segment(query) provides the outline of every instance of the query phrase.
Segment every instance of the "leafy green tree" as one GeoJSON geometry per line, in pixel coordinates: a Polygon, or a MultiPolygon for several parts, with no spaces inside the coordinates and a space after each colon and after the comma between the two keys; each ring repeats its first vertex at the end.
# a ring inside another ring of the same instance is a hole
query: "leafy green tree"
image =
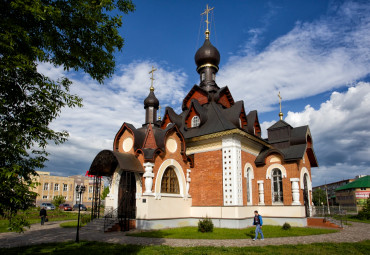
{"type": "Polygon", "coordinates": [[[324,189],[315,189],[317,190],[313,191],[313,202],[315,206],[321,206],[321,203],[323,203],[323,205],[327,205],[326,193],[324,189]]]}
{"type": "Polygon", "coordinates": [[[101,200],[104,200],[107,196],[109,193],[109,186],[105,186],[107,187],[104,187],[104,189],[102,193],[101,200]]]}
{"type": "Polygon", "coordinates": [[[82,107],[82,100],[76,95],[70,94],[69,89],[72,82],[65,77],[55,80],[39,72],[37,68],[40,63],[49,63],[55,66],[61,66],[67,71],[71,70],[86,73],[100,83],[113,74],[115,66],[114,52],[122,50],[124,39],[119,35],[118,30],[122,25],[121,13],[128,13],[134,10],[134,4],[129,0],[0,0],[1,5],[0,12],[0,215],[10,218],[19,210],[28,208],[34,201],[36,194],[30,191],[30,187],[34,186],[33,179],[37,174],[34,170],[43,167],[48,155],[46,148],[48,143],[59,144],[65,142],[68,136],[67,131],[56,131],[51,129],[49,125],[60,113],[63,107],[82,107]]]}
{"type": "Polygon", "coordinates": [[[65,203],[65,199],[64,196],[60,195],[56,196],[53,198],[52,203],[57,207],[61,204],[65,203]]]}

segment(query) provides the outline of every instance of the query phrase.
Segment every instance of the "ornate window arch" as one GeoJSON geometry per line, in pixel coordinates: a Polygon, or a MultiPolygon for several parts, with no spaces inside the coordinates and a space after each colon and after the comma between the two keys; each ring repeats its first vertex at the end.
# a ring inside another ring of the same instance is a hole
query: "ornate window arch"
{"type": "Polygon", "coordinates": [[[198,127],[200,124],[200,120],[199,115],[198,117],[197,115],[193,117],[191,121],[191,127],[198,127]]]}
{"type": "Polygon", "coordinates": [[[252,179],[254,179],[254,173],[252,165],[250,163],[246,163],[244,169],[244,176],[246,179],[246,184],[247,198],[247,202],[250,206],[251,205],[253,204],[252,200],[253,188],[252,183],[252,179]]]}
{"type": "Polygon", "coordinates": [[[287,172],[284,166],[280,164],[275,163],[275,164],[270,165],[267,170],[266,173],[266,179],[270,179],[271,177],[271,173],[273,169],[277,168],[281,171],[282,175],[282,178],[287,178],[287,172]]]}
{"type": "Polygon", "coordinates": [[[275,203],[282,203],[283,201],[283,189],[282,176],[282,172],[280,169],[276,168],[274,168],[271,173],[271,178],[272,186],[271,184],[272,196],[272,202],[275,203]]]}
{"type": "Polygon", "coordinates": [[[309,172],[306,167],[303,167],[300,172],[300,183],[301,189],[304,189],[304,175],[307,174],[308,180],[307,179],[308,183],[308,187],[309,191],[312,191],[312,184],[309,172]]]}
{"type": "Polygon", "coordinates": [[[184,197],[186,193],[186,180],[185,175],[181,166],[176,160],[172,159],[167,159],[160,166],[156,175],[155,186],[154,191],[155,189],[155,194],[158,200],[162,196],[180,196],[184,197]],[[161,193],[162,189],[161,185],[162,183],[162,179],[167,169],[170,169],[168,168],[172,168],[176,174],[178,181],[179,193],[176,194],[172,193],[161,193]]]}
{"type": "Polygon", "coordinates": [[[178,177],[177,176],[175,171],[173,167],[167,167],[162,177],[161,184],[161,193],[167,193],[176,194],[180,194],[178,177]]]}

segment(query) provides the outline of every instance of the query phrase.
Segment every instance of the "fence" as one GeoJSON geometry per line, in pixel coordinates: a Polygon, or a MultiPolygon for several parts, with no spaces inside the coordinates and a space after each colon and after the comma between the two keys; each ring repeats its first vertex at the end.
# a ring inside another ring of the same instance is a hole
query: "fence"
{"type": "Polygon", "coordinates": [[[349,215],[357,215],[358,213],[358,208],[355,206],[326,206],[322,205],[324,206],[313,207],[313,216],[316,217],[324,217],[324,221],[328,220],[330,217],[330,221],[342,227],[347,224],[347,220],[349,215]]]}
{"type": "Polygon", "coordinates": [[[354,215],[358,214],[358,208],[355,206],[328,206],[322,205],[324,206],[318,206],[313,208],[313,216],[319,217],[323,217],[333,215],[354,215]]]}

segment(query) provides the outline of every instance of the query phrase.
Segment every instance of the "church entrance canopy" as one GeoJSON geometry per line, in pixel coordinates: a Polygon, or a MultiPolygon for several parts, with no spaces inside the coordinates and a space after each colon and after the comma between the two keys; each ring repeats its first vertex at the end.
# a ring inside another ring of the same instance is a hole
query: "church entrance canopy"
{"type": "Polygon", "coordinates": [[[125,171],[141,173],[144,173],[144,170],[138,159],[134,155],[121,153],[109,150],[103,150],[97,154],[92,163],[89,170],[89,175],[104,176],[112,176],[117,167],[125,171]]]}

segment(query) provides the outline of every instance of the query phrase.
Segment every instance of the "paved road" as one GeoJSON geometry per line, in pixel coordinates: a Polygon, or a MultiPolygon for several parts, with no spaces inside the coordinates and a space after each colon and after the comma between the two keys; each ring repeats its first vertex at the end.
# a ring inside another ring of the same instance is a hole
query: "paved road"
{"type": "MultiPolygon", "coordinates": [[[[80,240],[98,241],[103,242],[127,244],[150,245],[167,245],[177,247],[210,246],[238,246],[236,247],[251,246],[278,245],[287,244],[306,244],[318,242],[357,242],[365,240],[370,240],[370,225],[363,223],[352,223],[352,225],[336,233],[312,236],[273,238],[266,239],[263,241],[253,241],[249,239],[217,240],[172,239],[150,238],[144,238],[125,236],[124,232],[118,232],[104,233],[97,231],[93,231],[82,228],[80,232],[80,240]]],[[[42,226],[36,224],[32,225],[31,228],[22,234],[12,233],[0,233],[0,247],[11,247],[26,246],[35,244],[55,242],[74,241],[76,236],[76,230],[69,228],[60,228],[59,225],[62,222],[49,222],[42,226]]]]}

